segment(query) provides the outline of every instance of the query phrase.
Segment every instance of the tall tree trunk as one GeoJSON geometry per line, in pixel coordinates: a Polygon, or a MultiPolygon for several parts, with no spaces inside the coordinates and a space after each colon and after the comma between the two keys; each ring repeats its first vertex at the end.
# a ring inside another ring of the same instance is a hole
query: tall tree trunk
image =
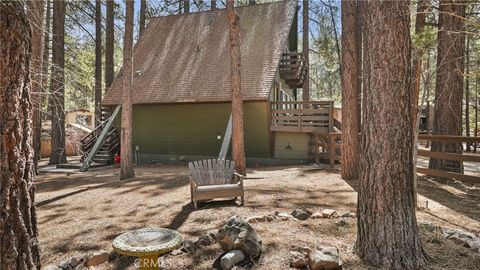
{"type": "Polygon", "coordinates": [[[357,84],[358,88],[357,99],[357,123],[358,127],[357,130],[360,131],[361,127],[361,114],[362,102],[363,76],[364,72],[363,63],[363,35],[364,30],[363,23],[363,9],[364,1],[357,0],[356,9],[356,20],[357,38],[356,36],[357,42],[357,84]]]}
{"type": "Polygon", "coordinates": [[[134,173],[132,155],[132,95],[131,90],[133,74],[133,28],[134,6],[134,1],[127,1],[126,4],[125,31],[123,57],[123,79],[122,102],[121,131],[121,169],[120,180],[127,179],[134,177],[134,173]]]}
{"type": "MultiPolygon", "coordinates": [[[[415,53],[413,60],[414,77],[412,93],[411,100],[411,110],[413,122],[412,123],[412,129],[414,136],[413,145],[413,149],[414,175],[414,183],[415,205],[417,205],[417,163],[418,141],[418,127],[420,116],[418,112],[419,111],[418,107],[420,90],[422,67],[423,58],[425,49],[423,48],[416,48],[415,53]]],[[[417,9],[415,31],[416,35],[421,35],[426,22],[426,11],[428,7],[428,3],[427,0],[420,0],[417,5],[417,9]]]]}
{"type": "Polygon", "coordinates": [[[358,114],[358,105],[357,101],[359,86],[358,76],[359,76],[358,54],[357,50],[359,49],[357,37],[358,30],[356,20],[356,5],[355,1],[341,1],[342,21],[342,60],[341,65],[342,73],[342,149],[341,174],[343,179],[353,179],[358,177],[359,163],[358,165],[359,155],[359,133],[358,114]]]}
{"type": "Polygon", "coordinates": [[[52,66],[50,88],[52,116],[51,133],[51,154],[49,164],[59,164],[67,162],[65,144],[65,126],[64,95],[65,91],[64,84],[65,79],[64,76],[64,39],[65,5],[65,1],[53,1],[53,24],[52,35],[53,39],[52,46],[52,66]]]}
{"type": "Polygon", "coordinates": [[[0,217],[0,269],[40,269],[40,255],[34,198],[32,132],[30,121],[32,115],[29,92],[30,88],[30,63],[32,47],[29,24],[22,1],[1,1],[0,6],[0,96],[0,121],[1,125],[0,132],[0,217]]]}
{"type": "Polygon", "coordinates": [[[189,0],[184,0],[183,3],[184,13],[190,13],[190,4],[189,0]]]}
{"type": "Polygon", "coordinates": [[[216,0],[211,0],[211,10],[213,10],[217,9],[216,0]]]}
{"type": "MultiPolygon", "coordinates": [[[[475,119],[474,132],[474,136],[479,136],[478,122],[479,120],[479,113],[478,106],[480,105],[479,102],[479,86],[480,76],[477,76],[475,82],[475,119]]],[[[478,143],[475,143],[474,146],[474,151],[476,154],[477,150],[477,147],[478,143]]],[[[477,67],[480,66],[480,60],[477,66],[477,67]]]]}
{"type": "MultiPolygon", "coordinates": [[[[466,136],[469,137],[470,135],[470,103],[469,98],[470,100],[470,95],[469,91],[470,91],[469,83],[470,75],[469,77],[470,69],[470,40],[469,36],[467,36],[466,43],[466,63],[465,72],[466,76],[465,77],[465,122],[466,136]]],[[[466,143],[466,151],[470,153],[470,143],[466,143]]]]}
{"type": "Polygon", "coordinates": [[[303,13],[302,17],[303,23],[302,27],[303,35],[303,52],[305,60],[305,63],[307,70],[304,80],[303,87],[303,100],[306,101],[310,100],[309,81],[309,1],[303,1],[303,13]]]}
{"type": "MultiPolygon", "coordinates": [[[[43,89],[48,89],[49,66],[50,48],[50,40],[51,18],[51,0],[45,0],[46,4],[46,9],[45,13],[46,13],[45,19],[44,34],[43,55],[42,62],[43,60],[42,66],[43,74],[42,81],[43,89]]],[[[44,102],[43,98],[42,100],[42,104],[44,102]]]]}
{"type": "Polygon", "coordinates": [[[140,10],[139,27],[139,36],[141,35],[145,28],[146,20],[146,11],[147,5],[146,0],[141,0],[140,10]]]}
{"type": "Polygon", "coordinates": [[[95,125],[99,127],[101,120],[101,111],[102,89],[102,4],[101,0],[96,0],[95,13],[95,100],[94,104],[95,108],[95,125]]]}
{"type": "MultiPolygon", "coordinates": [[[[435,110],[433,132],[434,135],[443,135],[462,136],[462,117],[463,80],[465,48],[464,22],[465,12],[465,2],[462,0],[440,0],[439,7],[439,21],[436,82],[435,97],[435,110]]],[[[430,158],[429,168],[439,170],[463,173],[463,163],[459,161],[454,161],[430,158]]],[[[448,152],[461,154],[463,151],[462,143],[449,143],[433,141],[431,145],[431,151],[440,152],[448,152]]]]}
{"type": "Polygon", "coordinates": [[[234,8],[234,0],[227,0],[226,5],[227,14],[229,26],[229,42],[230,48],[231,76],[232,96],[232,121],[233,125],[232,140],[232,156],[235,163],[235,168],[237,172],[243,175],[246,175],[246,167],[244,143],[243,105],[241,85],[241,63],[240,40],[240,19],[234,8]]]}
{"type": "Polygon", "coordinates": [[[43,49],[43,24],[44,2],[41,0],[36,1],[30,0],[28,2],[28,19],[30,23],[32,36],[32,58],[30,70],[32,81],[31,97],[32,103],[32,114],[33,136],[33,147],[34,155],[33,160],[35,173],[38,174],[37,166],[40,159],[41,147],[41,131],[42,127],[41,114],[41,100],[43,85],[42,75],[43,71],[42,65],[43,49]]]}
{"type": "Polygon", "coordinates": [[[105,88],[107,92],[112,83],[114,79],[114,0],[106,0],[106,26],[105,49],[105,88]]]}
{"type": "MultiPolygon", "coordinates": [[[[430,135],[431,131],[432,119],[431,111],[432,109],[430,105],[430,87],[431,83],[430,64],[430,53],[427,53],[427,56],[425,69],[427,72],[425,81],[426,101],[426,135],[430,135]]],[[[425,146],[426,148],[430,147],[430,142],[428,139],[425,146]]]]}
{"type": "Polygon", "coordinates": [[[360,258],[383,269],[417,269],[426,264],[426,255],[422,247],[418,234],[414,198],[413,165],[413,144],[411,104],[411,54],[409,1],[382,1],[370,0],[365,3],[365,59],[366,69],[364,89],[364,105],[362,109],[362,123],[360,163],[360,188],[358,196],[358,216],[356,250],[360,258]]]}

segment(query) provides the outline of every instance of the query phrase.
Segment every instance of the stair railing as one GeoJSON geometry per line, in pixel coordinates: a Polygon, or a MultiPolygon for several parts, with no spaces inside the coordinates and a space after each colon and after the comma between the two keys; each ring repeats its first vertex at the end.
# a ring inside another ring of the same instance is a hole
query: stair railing
{"type": "MultiPolygon", "coordinates": [[[[101,134],[97,137],[93,146],[84,160],[79,172],[83,172],[87,171],[96,154],[103,145],[108,137],[109,132],[121,108],[121,105],[118,105],[109,119],[105,123],[105,124],[101,130],[101,134]]],[[[100,128],[103,124],[98,127],[100,128]]]]}

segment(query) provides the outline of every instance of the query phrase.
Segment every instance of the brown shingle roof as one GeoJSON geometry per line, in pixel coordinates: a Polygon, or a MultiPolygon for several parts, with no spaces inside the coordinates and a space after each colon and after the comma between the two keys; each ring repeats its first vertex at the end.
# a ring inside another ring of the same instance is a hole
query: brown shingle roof
{"type": "MultiPolygon", "coordinates": [[[[229,32],[228,23],[225,9],[219,10],[156,18],[151,19],[134,49],[134,72],[142,69],[142,76],[134,76],[132,93],[134,104],[192,102],[218,102],[231,100],[230,61],[228,38],[229,32]]],[[[236,8],[240,18],[241,33],[242,91],[244,100],[258,100],[267,99],[272,81],[278,65],[280,57],[287,43],[288,35],[294,16],[297,1],[284,1],[236,8]]],[[[115,80],[104,98],[103,105],[121,104],[122,79],[121,74],[115,80]]]]}

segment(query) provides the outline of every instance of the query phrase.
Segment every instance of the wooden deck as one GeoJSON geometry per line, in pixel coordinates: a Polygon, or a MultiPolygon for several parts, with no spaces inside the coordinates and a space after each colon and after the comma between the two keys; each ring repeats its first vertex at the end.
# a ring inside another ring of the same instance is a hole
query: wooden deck
{"type": "Polygon", "coordinates": [[[295,132],[316,133],[326,134],[334,130],[334,105],[333,101],[290,101],[288,102],[271,102],[271,131],[295,132]]]}

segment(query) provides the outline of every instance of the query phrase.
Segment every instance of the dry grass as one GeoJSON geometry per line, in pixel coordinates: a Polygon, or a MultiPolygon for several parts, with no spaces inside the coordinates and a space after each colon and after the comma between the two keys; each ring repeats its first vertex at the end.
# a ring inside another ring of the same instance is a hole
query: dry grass
{"type": "MultiPolygon", "coordinates": [[[[39,229],[41,245],[43,250],[42,264],[57,263],[63,259],[100,250],[110,250],[112,240],[122,232],[145,227],[166,227],[178,230],[186,240],[195,240],[203,234],[216,230],[232,216],[248,217],[254,215],[273,214],[276,210],[291,212],[295,207],[314,211],[332,207],[340,212],[356,210],[356,183],[343,181],[338,174],[321,171],[307,172],[305,167],[272,167],[251,170],[245,183],[246,191],[246,207],[237,207],[233,201],[215,202],[200,205],[200,210],[194,211],[190,203],[187,166],[148,166],[136,168],[137,177],[131,181],[119,181],[118,168],[98,168],[83,174],[42,174],[36,179],[39,229]]],[[[253,224],[266,247],[266,252],[255,269],[289,269],[289,251],[296,246],[307,246],[312,247],[322,244],[334,245],[339,248],[345,269],[372,269],[360,261],[352,252],[356,231],[356,219],[348,219],[346,227],[337,227],[334,220],[310,220],[303,221],[277,221],[253,224]]],[[[429,201],[429,209],[418,212],[419,222],[429,222],[439,226],[462,228],[478,232],[480,228],[479,190],[466,188],[452,183],[443,184],[422,180],[419,187],[420,202],[429,201]]],[[[421,227],[421,234],[425,249],[432,258],[427,269],[477,269],[480,264],[480,254],[476,254],[421,227]]],[[[221,251],[219,245],[213,245],[192,255],[163,256],[168,269],[208,269],[221,251]]],[[[129,259],[124,258],[116,263],[103,265],[98,269],[134,269],[129,259]]]]}

